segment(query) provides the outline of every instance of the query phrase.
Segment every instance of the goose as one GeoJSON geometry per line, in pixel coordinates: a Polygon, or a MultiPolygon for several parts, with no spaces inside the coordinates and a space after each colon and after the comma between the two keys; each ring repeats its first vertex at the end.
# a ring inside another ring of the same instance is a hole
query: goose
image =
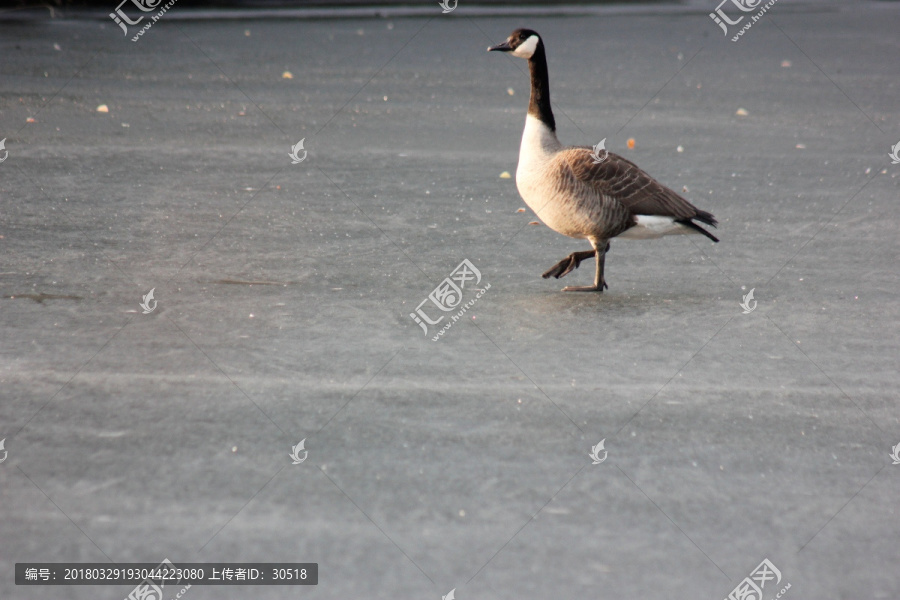
{"type": "Polygon", "coordinates": [[[562,291],[602,291],[608,288],[604,276],[605,257],[612,238],[631,239],[650,239],[679,234],[703,234],[714,242],[720,241],[696,222],[715,227],[718,223],[711,213],[698,209],[671,189],[658,182],[632,162],[609,151],[600,156],[597,149],[586,146],[563,146],[558,139],[550,101],[548,71],[544,43],[536,31],[518,28],[502,43],[489,47],[487,51],[500,51],[528,60],[531,79],[531,93],[516,174],[516,185],[523,200],[548,227],[561,234],[578,239],[587,239],[594,250],[574,252],[542,274],[543,278],[561,278],[579,266],[582,261],[593,257],[596,261],[594,283],[590,286],[566,286],[562,291]]]}

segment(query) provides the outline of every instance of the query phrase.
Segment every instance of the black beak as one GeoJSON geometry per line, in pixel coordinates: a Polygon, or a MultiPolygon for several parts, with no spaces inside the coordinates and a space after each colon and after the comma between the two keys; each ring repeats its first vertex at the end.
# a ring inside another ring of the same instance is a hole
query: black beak
{"type": "Polygon", "coordinates": [[[487,51],[499,51],[508,52],[513,50],[508,41],[505,42],[488,48],[487,51]]]}

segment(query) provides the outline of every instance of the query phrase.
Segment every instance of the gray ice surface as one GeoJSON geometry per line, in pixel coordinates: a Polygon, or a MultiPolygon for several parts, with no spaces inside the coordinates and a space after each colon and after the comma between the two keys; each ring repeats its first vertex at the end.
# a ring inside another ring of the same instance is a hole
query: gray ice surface
{"type": "Polygon", "coordinates": [[[887,156],[900,137],[900,3],[876,2],[819,5],[781,0],[736,43],[729,41],[704,10],[560,17],[468,17],[463,1],[455,13],[424,18],[234,21],[161,19],[135,44],[109,19],[0,23],[0,133],[9,155],[0,166],[0,432],[9,456],[0,466],[0,599],[119,600],[131,587],[15,587],[15,562],[317,561],[318,587],[191,587],[185,599],[440,598],[454,588],[457,599],[720,599],[766,558],[780,569],[788,598],[900,598],[900,469],[888,455],[900,441],[898,259],[900,168],[887,156]],[[504,170],[514,174],[529,84],[525,62],[484,50],[521,25],[539,30],[547,44],[554,109],[563,143],[606,144],[720,219],[717,246],[698,236],[614,242],[606,262],[607,293],[563,294],[560,287],[592,280],[592,261],[559,282],[539,276],[556,261],[589,245],[536,225],[504,170]],[[437,343],[408,316],[466,258],[491,287],[437,343]],[[294,466],[288,453],[304,437],[309,459],[294,466]],[[587,453],[604,438],[608,459],[594,466],[587,453]],[[145,315],[138,304],[152,287],[159,306],[145,315]],[[297,165],[287,155],[301,138],[308,156],[297,165]],[[739,303],[752,288],[758,306],[745,315],[739,303]]]}

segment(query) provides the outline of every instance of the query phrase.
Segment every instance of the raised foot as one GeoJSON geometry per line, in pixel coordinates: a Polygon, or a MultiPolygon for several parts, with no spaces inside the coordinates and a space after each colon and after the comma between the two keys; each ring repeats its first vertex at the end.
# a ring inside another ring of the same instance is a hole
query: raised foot
{"type": "Polygon", "coordinates": [[[542,278],[546,279],[550,277],[553,277],[558,279],[566,275],[579,266],[572,256],[570,256],[564,259],[542,274],[542,278]]]}
{"type": "Polygon", "coordinates": [[[566,275],[575,269],[579,267],[581,262],[586,259],[595,257],[595,251],[585,251],[581,252],[574,252],[542,274],[543,278],[553,277],[558,279],[566,275]]]}

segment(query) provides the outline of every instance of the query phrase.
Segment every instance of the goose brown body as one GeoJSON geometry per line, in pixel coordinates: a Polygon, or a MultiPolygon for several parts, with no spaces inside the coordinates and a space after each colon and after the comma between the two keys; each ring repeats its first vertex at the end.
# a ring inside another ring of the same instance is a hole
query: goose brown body
{"type": "MultiPolygon", "coordinates": [[[[593,149],[589,147],[563,148],[535,164],[521,157],[516,176],[517,187],[529,207],[553,230],[570,237],[608,239],[621,236],[637,225],[636,215],[648,215],[670,217],[677,221],[694,219],[711,224],[715,223],[713,215],[698,209],[674,191],[655,180],[631,161],[613,153],[608,153],[602,162],[596,163],[592,157],[593,149]]],[[[661,237],[648,232],[644,237],[661,237]]]]}

